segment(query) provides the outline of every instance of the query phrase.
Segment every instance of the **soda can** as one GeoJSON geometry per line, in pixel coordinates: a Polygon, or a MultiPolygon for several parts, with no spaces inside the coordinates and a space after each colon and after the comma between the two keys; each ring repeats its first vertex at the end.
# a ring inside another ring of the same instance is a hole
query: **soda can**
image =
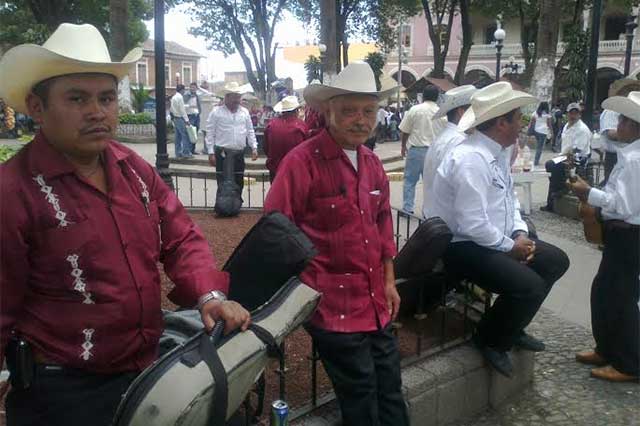
{"type": "Polygon", "coordinates": [[[270,426],[289,426],[288,420],[289,410],[288,404],[282,400],[277,400],[272,403],[271,408],[271,419],[270,426]]]}

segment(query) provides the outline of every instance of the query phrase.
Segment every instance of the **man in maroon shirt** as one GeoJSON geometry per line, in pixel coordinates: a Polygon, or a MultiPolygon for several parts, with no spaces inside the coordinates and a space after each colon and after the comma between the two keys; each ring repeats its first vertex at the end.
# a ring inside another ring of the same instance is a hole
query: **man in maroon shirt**
{"type": "Polygon", "coordinates": [[[409,425],[402,393],[399,356],[396,340],[391,332],[390,322],[397,314],[401,299],[396,291],[392,259],[396,254],[389,201],[389,183],[381,163],[373,152],[361,146],[374,130],[379,99],[395,91],[377,92],[373,72],[366,63],[353,63],[348,65],[336,78],[332,86],[317,84],[308,86],[303,95],[309,104],[322,110],[329,127],[293,149],[283,160],[265,202],[265,211],[280,211],[296,223],[312,240],[319,253],[301,275],[303,281],[324,294],[319,307],[307,328],[313,339],[338,397],[344,425],[409,425]]]}
{"type": "Polygon", "coordinates": [[[6,358],[9,366],[11,386],[6,402],[7,425],[108,425],[128,384],[157,358],[159,338],[164,328],[160,307],[161,293],[158,261],[176,286],[168,297],[180,306],[197,306],[208,330],[219,318],[226,321],[226,330],[249,325],[249,313],[236,303],[224,300],[229,277],[215,268],[215,262],[203,234],[189,218],[183,206],[150,165],[132,151],[112,140],[118,121],[117,82],[141,56],[140,48],[129,53],[121,63],[112,63],[103,38],[94,26],[62,24],[43,46],[23,45],[8,51],[0,62],[0,93],[17,111],[30,114],[41,129],[34,139],[0,169],[0,364],[6,358]],[[30,349],[33,361],[23,354],[30,349]]]}
{"type": "Polygon", "coordinates": [[[270,120],[264,132],[264,150],[267,156],[266,166],[270,174],[270,181],[273,182],[278,166],[285,155],[303,141],[307,136],[308,130],[306,124],[298,116],[298,111],[300,107],[298,100],[296,96],[288,96],[274,106],[274,112],[282,114],[270,120]]]}

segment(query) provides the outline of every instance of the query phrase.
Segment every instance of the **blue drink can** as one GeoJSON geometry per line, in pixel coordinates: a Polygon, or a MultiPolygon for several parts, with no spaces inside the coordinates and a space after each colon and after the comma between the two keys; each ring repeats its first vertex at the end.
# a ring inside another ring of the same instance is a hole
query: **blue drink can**
{"type": "Polygon", "coordinates": [[[288,405],[285,401],[281,400],[277,400],[272,403],[271,408],[271,419],[270,426],[288,426],[288,421],[289,409],[288,405]]]}

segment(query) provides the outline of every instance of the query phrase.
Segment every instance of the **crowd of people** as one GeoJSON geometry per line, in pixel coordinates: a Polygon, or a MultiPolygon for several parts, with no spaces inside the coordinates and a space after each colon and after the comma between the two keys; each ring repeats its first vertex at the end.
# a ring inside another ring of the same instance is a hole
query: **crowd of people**
{"type": "MultiPolygon", "coordinates": [[[[251,316],[242,306],[226,299],[229,276],[217,269],[207,241],[178,199],[146,161],[113,139],[118,117],[117,83],[143,55],[137,47],[120,62],[112,62],[102,35],[91,25],[62,24],[43,46],[23,45],[10,49],[0,61],[0,87],[0,94],[14,110],[30,115],[40,127],[33,141],[0,168],[0,361],[7,360],[11,385],[6,402],[7,425],[108,425],[125,390],[140,372],[156,360],[161,329],[159,261],[175,286],[168,297],[178,305],[198,309],[207,330],[223,319],[228,330],[248,328],[251,316]]],[[[306,327],[336,392],[344,425],[409,425],[402,389],[398,343],[390,328],[401,307],[392,263],[396,253],[390,204],[390,184],[380,160],[365,144],[383,125],[380,102],[396,94],[396,88],[377,90],[373,72],[367,63],[350,63],[329,84],[311,83],[304,91],[306,120],[299,119],[300,99],[285,96],[273,109],[280,115],[265,126],[265,146],[272,183],[265,202],[265,212],[282,212],[308,236],[318,251],[300,277],[324,296],[306,327]]],[[[426,87],[422,103],[408,110],[397,125],[402,134],[402,155],[406,157],[403,210],[414,213],[415,185],[421,175],[426,182],[423,216],[442,218],[454,236],[444,255],[444,267],[498,295],[475,328],[472,342],[495,371],[509,377],[516,374],[509,350],[545,351],[543,339],[525,331],[550,291],[569,268],[569,255],[534,235],[521,215],[511,173],[524,110],[540,101],[503,81],[478,89],[463,85],[440,96],[436,87],[426,87]]],[[[639,331],[640,157],[640,91],[610,98],[602,106],[617,119],[617,126],[601,126],[609,139],[616,142],[617,159],[604,186],[595,188],[579,177],[557,178],[584,202],[598,208],[604,232],[603,258],[592,286],[592,323],[596,348],[576,355],[577,361],[594,365],[592,376],[609,381],[637,381],[640,375],[639,331]]],[[[206,152],[219,172],[232,162],[236,170],[244,170],[244,150],[248,144],[254,161],[258,154],[251,113],[240,105],[240,89],[226,86],[223,101],[206,119],[206,152]]],[[[569,162],[579,162],[587,155],[577,107],[572,104],[560,139],[569,162]]],[[[200,125],[193,116],[199,100],[180,87],[170,106],[175,126],[200,125]]],[[[533,131],[542,134],[554,125],[546,107],[538,107],[533,131]]],[[[192,156],[194,151],[181,129],[175,155],[192,156]]]]}

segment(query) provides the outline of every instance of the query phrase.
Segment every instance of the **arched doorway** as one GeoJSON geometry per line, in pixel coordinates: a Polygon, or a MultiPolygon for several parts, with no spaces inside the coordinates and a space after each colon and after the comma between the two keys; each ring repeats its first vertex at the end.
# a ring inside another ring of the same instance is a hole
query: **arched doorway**
{"type": "MultiPolygon", "coordinates": [[[[412,85],[416,82],[416,78],[411,72],[404,70],[402,70],[402,74],[401,83],[404,88],[410,87],[412,85]]],[[[397,76],[398,72],[396,70],[391,76],[393,79],[397,81],[397,76]]]]}
{"type": "Polygon", "coordinates": [[[608,97],[608,93],[610,85],[615,81],[623,77],[622,73],[616,69],[608,67],[602,67],[597,70],[596,91],[594,98],[596,102],[593,109],[600,109],[603,101],[608,97]]]}
{"type": "Polygon", "coordinates": [[[463,84],[471,84],[477,87],[477,88],[481,88],[485,86],[494,82],[494,80],[486,71],[479,69],[475,69],[468,71],[465,75],[463,79],[463,84]]]}

